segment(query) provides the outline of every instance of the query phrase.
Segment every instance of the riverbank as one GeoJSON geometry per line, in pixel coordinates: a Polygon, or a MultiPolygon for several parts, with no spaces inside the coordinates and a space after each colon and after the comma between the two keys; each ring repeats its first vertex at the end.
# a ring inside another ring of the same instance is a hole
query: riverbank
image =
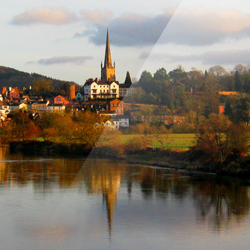
{"type": "MultiPolygon", "coordinates": [[[[24,141],[20,142],[10,142],[10,153],[19,152],[28,155],[47,155],[45,156],[57,155],[80,156],[112,159],[121,160],[134,164],[138,164],[169,168],[177,170],[188,170],[214,173],[218,173],[217,168],[212,168],[209,164],[205,164],[202,160],[193,159],[192,155],[190,150],[168,150],[164,151],[158,150],[154,151],[150,148],[124,154],[117,154],[108,147],[95,147],[93,150],[85,145],[70,145],[59,143],[55,143],[47,141],[42,142],[40,141],[24,141]]],[[[242,157],[223,165],[220,174],[233,176],[250,177],[250,157],[242,157]]]]}
{"type": "Polygon", "coordinates": [[[45,156],[57,154],[55,155],[59,155],[72,155],[71,154],[84,156],[88,156],[91,152],[91,148],[87,147],[86,145],[74,144],[68,145],[68,144],[49,142],[51,141],[15,141],[9,143],[10,153],[12,153],[19,152],[28,155],[47,155],[45,156]]]}

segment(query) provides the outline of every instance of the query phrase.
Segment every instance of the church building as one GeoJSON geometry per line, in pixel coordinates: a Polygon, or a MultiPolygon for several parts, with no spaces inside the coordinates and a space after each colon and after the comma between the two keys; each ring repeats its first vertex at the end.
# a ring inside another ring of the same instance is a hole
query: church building
{"type": "Polygon", "coordinates": [[[120,98],[124,96],[131,85],[132,83],[129,75],[129,79],[131,81],[128,81],[128,75],[130,73],[127,73],[126,81],[127,81],[125,84],[121,84],[120,85],[118,81],[116,81],[115,70],[115,63],[112,64],[111,53],[110,49],[109,34],[107,29],[106,45],[104,61],[104,64],[101,63],[101,79],[94,78],[87,79],[85,83],[83,88],[84,90],[84,101],[87,101],[91,99],[111,99],[120,98]],[[121,91],[120,88],[125,90],[121,91]]]}

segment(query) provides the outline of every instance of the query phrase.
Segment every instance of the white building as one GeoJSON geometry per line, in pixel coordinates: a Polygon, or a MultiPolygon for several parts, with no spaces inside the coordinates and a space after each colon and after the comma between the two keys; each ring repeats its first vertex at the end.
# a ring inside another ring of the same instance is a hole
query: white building
{"type": "Polygon", "coordinates": [[[96,78],[95,80],[92,79],[88,79],[85,84],[84,87],[84,101],[88,101],[90,99],[102,99],[115,98],[119,98],[119,82],[115,81],[111,82],[107,82],[96,78]]]}
{"type": "Polygon", "coordinates": [[[47,111],[50,112],[60,112],[58,113],[63,112],[65,111],[65,106],[62,104],[52,104],[47,106],[47,111]]]}
{"type": "Polygon", "coordinates": [[[118,123],[119,123],[119,129],[128,129],[129,127],[129,117],[125,115],[115,115],[117,116],[113,116],[111,120],[112,121],[118,123]]]}
{"type": "Polygon", "coordinates": [[[109,120],[105,122],[105,127],[110,129],[113,130],[118,130],[119,128],[119,121],[117,121],[109,120]]]}

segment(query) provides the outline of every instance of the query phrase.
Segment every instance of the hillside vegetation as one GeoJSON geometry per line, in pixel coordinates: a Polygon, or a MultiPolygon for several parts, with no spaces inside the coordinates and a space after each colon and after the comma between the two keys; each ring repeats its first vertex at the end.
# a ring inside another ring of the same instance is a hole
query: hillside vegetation
{"type": "MultiPolygon", "coordinates": [[[[65,81],[64,81],[56,79],[35,73],[29,73],[20,71],[15,69],[2,66],[0,66],[0,87],[18,87],[18,89],[23,89],[23,87],[28,88],[32,85],[32,81],[33,82],[40,78],[43,78],[47,80],[52,80],[54,89],[57,90],[63,85],[67,82],[65,81]]],[[[75,85],[74,81],[69,83],[74,83],[75,85]]]]}

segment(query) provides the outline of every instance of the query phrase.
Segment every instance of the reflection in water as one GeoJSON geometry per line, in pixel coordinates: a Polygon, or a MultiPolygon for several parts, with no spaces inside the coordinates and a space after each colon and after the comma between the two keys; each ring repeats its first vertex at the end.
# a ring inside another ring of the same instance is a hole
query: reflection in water
{"type": "Polygon", "coordinates": [[[103,197],[103,202],[106,206],[108,223],[108,227],[110,239],[111,239],[112,235],[113,211],[115,205],[117,201],[117,195],[120,187],[121,179],[124,171],[124,167],[121,164],[117,163],[110,164],[110,162],[100,161],[87,161],[83,168],[81,172],[83,179],[87,187],[88,192],[97,194],[101,193],[103,197]]]}
{"type": "MultiPolygon", "coordinates": [[[[220,178],[209,175],[189,175],[170,170],[137,166],[132,166],[124,162],[113,162],[106,160],[100,160],[88,159],[83,166],[84,159],[76,159],[54,158],[47,159],[38,157],[28,158],[21,155],[9,155],[7,150],[0,150],[0,190],[2,197],[7,189],[23,190],[27,187],[31,188],[35,198],[40,197],[53,200],[56,194],[56,190],[68,191],[71,190],[72,194],[87,194],[97,200],[100,199],[99,194],[101,194],[106,212],[107,230],[112,241],[117,233],[113,226],[116,222],[114,215],[118,216],[124,203],[114,211],[119,196],[124,201],[125,197],[120,195],[126,193],[126,198],[131,206],[135,200],[141,204],[150,204],[152,211],[157,212],[156,216],[163,218],[167,216],[171,217],[172,212],[174,217],[183,216],[187,204],[191,204],[196,215],[197,221],[194,220],[197,225],[207,225],[214,232],[219,232],[238,227],[242,223],[249,217],[250,205],[249,190],[247,186],[243,186],[239,179],[225,178],[220,178]],[[175,211],[169,208],[170,204],[176,204],[180,208],[179,204],[183,204],[182,214],[177,215],[175,211]],[[157,200],[157,206],[153,203],[157,200]]],[[[24,219],[25,223],[20,225],[22,233],[27,233],[32,237],[38,234],[41,239],[45,232],[53,238],[57,238],[63,239],[68,234],[72,235],[76,234],[76,229],[72,229],[72,222],[68,224],[60,224],[60,221],[55,225],[46,226],[47,220],[36,228],[35,224],[29,225],[24,219]]],[[[132,209],[126,207],[130,214],[135,212],[135,216],[140,216],[140,213],[136,215],[136,207],[132,209]]],[[[153,228],[149,218],[145,218],[149,224],[145,222],[148,228],[153,228]]],[[[80,195],[74,199],[83,199],[80,195]]],[[[188,222],[192,224],[193,220],[188,222]]],[[[142,212],[144,208],[140,208],[142,212]]]]}
{"type": "Polygon", "coordinates": [[[213,230],[217,230],[219,231],[227,226],[229,226],[229,222],[235,219],[239,223],[249,212],[250,206],[250,201],[249,196],[248,187],[244,186],[241,186],[239,180],[230,178],[224,178],[218,177],[211,180],[200,180],[193,183],[193,197],[196,204],[197,212],[199,221],[203,222],[207,219],[209,223],[213,228],[213,230]]]}

